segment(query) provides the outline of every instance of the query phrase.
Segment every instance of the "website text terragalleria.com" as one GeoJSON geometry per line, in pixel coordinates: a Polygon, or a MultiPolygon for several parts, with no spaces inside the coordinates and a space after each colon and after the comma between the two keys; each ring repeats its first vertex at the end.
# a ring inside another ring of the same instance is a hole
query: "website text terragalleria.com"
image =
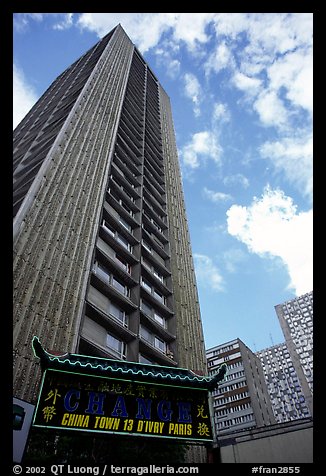
{"type": "Polygon", "coordinates": [[[198,474],[199,470],[198,466],[169,466],[171,465],[160,466],[152,464],[147,466],[127,466],[105,465],[103,467],[97,466],[79,466],[59,464],[57,465],[51,465],[50,472],[56,476],[64,474],[92,474],[96,476],[102,475],[127,474],[136,474],[140,476],[144,474],[198,474]]]}

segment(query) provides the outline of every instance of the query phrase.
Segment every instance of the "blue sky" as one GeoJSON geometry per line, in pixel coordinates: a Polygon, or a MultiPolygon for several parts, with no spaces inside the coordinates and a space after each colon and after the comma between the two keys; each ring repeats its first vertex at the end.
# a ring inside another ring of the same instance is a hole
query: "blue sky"
{"type": "Polygon", "coordinates": [[[255,352],[284,340],[273,306],[312,290],[312,197],[312,94],[312,13],[101,13],[16,13],[14,17],[14,77],[13,98],[15,127],[57,76],[119,22],[156,74],[171,100],[178,149],[206,344],[208,348],[238,337],[255,352]]]}

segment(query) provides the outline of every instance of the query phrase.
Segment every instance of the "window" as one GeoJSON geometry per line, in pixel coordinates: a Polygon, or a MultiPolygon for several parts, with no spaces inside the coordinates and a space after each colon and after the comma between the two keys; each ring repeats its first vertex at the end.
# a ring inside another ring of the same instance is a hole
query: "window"
{"type": "Polygon", "coordinates": [[[107,220],[103,220],[102,223],[102,227],[114,237],[116,232],[115,231],[106,221],[107,220]]]}
{"type": "Polygon", "coordinates": [[[144,326],[140,326],[140,333],[141,337],[142,337],[149,342],[153,341],[152,340],[152,335],[144,326]]]}
{"type": "Polygon", "coordinates": [[[98,276],[103,280],[108,283],[110,282],[110,273],[106,267],[100,263],[99,262],[95,262],[94,268],[93,268],[97,276],[98,276]]]}
{"type": "Polygon", "coordinates": [[[141,303],[141,310],[148,316],[152,318],[162,326],[162,327],[166,328],[167,326],[166,319],[161,315],[149,304],[144,300],[142,300],[141,303]]]}
{"type": "Polygon", "coordinates": [[[145,267],[149,270],[152,271],[152,266],[146,259],[142,258],[142,263],[144,266],[145,267]]]}
{"type": "Polygon", "coordinates": [[[161,326],[166,327],[166,319],[164,318],[159,314],[155,311],[154,312],[154,318],[161,326]]]}
{"type": "Polygon", "coordinates": [[[121,267],[128,273],[130,274],[131,270],[131,268],[128,262],[119,256],[117,254],[115,257],[115,260],[119,265],[121,267]]]}
{"type": "Polygon", "coordinates": [[[126,249],[130,252],[132,251],[132,248],[130,244],[126,238],[125,238],[117,232],[104,220],[102,222],[102,227],[114,238],[126,249]]]}
{"type": "Polygon", "coordinates": [[[154,288],[153,289],[153,293],[154,297],[160,301],[161,303],[165,304],[165,297],[158,291],[154,288]]]}
{"type": "Polygon", "coordinates": [[[149,316],[152,316],[152,308],[148,303],[147,305],[146,301],[142,300],[141,304],[141,308],[144,313],[149,316]]]}
{"type": "Polygon", "coordinates": [[[142,338],[148,342],[153,346],[162,352],[165,353],[167,349],[167,346],[165,341],[155,335],[142,325],[140,327],[140,334],[142,338]]]}
{"type": "Polygon", "coordinates": [[[142,276],[141,280],[141,284],[143,288],[144,288],[152,295],[158,300],[162,303],[165,304],[165,296],[153,287],[150,282],[145,279],[142,276]]]}
{"type": "Polygon", "coordinates": [[[154,226],[156,229],[162,233],[163,231],[162,229],[157,223],[149,214],[144,211],[143,213],[154,226]]]}
{"type": "Polygon", "coordinates": [[[131,252],[131,246],[127,239],[124,238],[124,237],[117,233],[116,236],[117,234],[116,238],[119,243],[130,252],[131,252]]]}
{"type": "Polygon", "coordinates": [[[109,310],[109,314],[126,326],[127,326],[127,318],[125,312],[120,308],[116,305],[111,302],[110,301],[109,310]]]}
{"type": "Polygon", "coordinates": [[[162,340],[157,337],[155,337],[154,340],[154,346],[163,352],[167,351],[166,350],[166,343],[162,340]]]}
{"type": "Polygon", "coordinates": [[[133,212],[132,211],[124,202],[116,193],[115,191],[109,188],[108,191],[110,194],[131,216],[133,216],[133,212]]]}
{"type": "Polygon", "coordinates": [[[121,224],[130,232],[132,231],[132,228],[120,215],[118,219],[121,224]]]}
{"type": "Polygon", "coordinates": [[[133,212],[121,199],[120,201],[120,205],[132,216],[134,216],[133,212]]]}
{"type": "Polygon", "coordinates": [[[152,253],[152,249],[151,247],[146,241],[142,240],[142,243],[145,249],[151,253],[152,253]]]}
{"type": "Polygon", "coordinates": [[[142,354],[139,354],[139,362],[142,363],[149,364],[153,364],[153,361],[150,360],[142,354]]]}
{"type": "Polygon", "coordinates": [[[163,275],[162,275],[157,271],[153,268],[153,272],[154,276],[158,279],[163,283],[164,279],[163,275]]]}
{"type": "Polygon", "coordinates": [[[120,292],[126,296],[130,295],[129,294],[129,289],[124,283],[124,282],[112,275],[102,264],[97,261],[94,263],[93,270],[94,272],[100,279],[108,284],[112,285],[114,287],[120,292]]]}
{"type": "Polygon", "coordinates": [[[120,292],[125,295],[128,295],[129,290],[127,286],[121,281],[113,276],[112,279],[112,285],[120,292]]]}
{"type": "Polygon", "coordinates": [[[164,278],[162,274],[149,262],[146,259],[142,258],[142,263],[146,269],[147,269],[158,279],[163,283],[164,282],[164,278]]]}
{"type": "Polygon", "coordinates": [[[107,347],[117,355],[122,358],[125,357],[126,350],[126,346],[124,342],[121,340],[112,335],[113,334],[108,333],[106,343],[107,347]]]}
{"type": "Polygon", "coordinates": [[[141,280],[141,285],[147,290],[151,293],[152,292],[152,288],[150,283],[146,280],[143,277],[141,280]]]}

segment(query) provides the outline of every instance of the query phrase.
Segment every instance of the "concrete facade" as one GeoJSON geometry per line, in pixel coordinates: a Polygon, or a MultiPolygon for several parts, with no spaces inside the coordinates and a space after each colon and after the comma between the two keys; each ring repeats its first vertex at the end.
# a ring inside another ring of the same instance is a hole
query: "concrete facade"
{"type": "Polygon", "coordinates": [[[313,416],[313,291],[312,291],[289,301],[275,306],[275,308],[293,364],[299,380],[305,400],[311,414],[313,416]]]}
{"type": "Polygon", "coordinates": [[[256,353],[261,362],[265,377],[275,418],[278,423],[304,418],[311,416],[300,383],[297,373],[295,369],[288,349],[286,343],[283,343],[264,349],[256,353]]]}
{"type": "Polygon", "coordinates": [[[269,425],[275,423],[275,420],[261,364],[257,356],[239,339],[234,340],[211,348],[206,351],[209,373],[214,373],[219,366],[224,363],[228,366],[227,374],[224,380],[219,384],[218,389],[212,392],[212,396],[215,420],[217,440],[222,436],[237,431],[269,425]]]}

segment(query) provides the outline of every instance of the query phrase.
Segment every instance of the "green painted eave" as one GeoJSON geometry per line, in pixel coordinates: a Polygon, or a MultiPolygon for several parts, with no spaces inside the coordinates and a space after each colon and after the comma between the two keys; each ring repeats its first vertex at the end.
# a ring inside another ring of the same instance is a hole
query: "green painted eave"
{"type": "Polygon", "coordinates": [[[33,351],[36,357],[40,358],[42,368],[65,370],[94,375],[99,375],[114,378],[121,378],[146,382],[152,382],[178,385],[203,389],[212,390],[217,387],[218,383],[223,380],[226,373],[227,367],[225,364],[221,365],[214,376],[200,376],[188,369],[124,361],[70,353],[66,353],[61,355],[55,355],[48,352],[43,348],[38,338],[34,336],[32,342],[33,351]]]}

